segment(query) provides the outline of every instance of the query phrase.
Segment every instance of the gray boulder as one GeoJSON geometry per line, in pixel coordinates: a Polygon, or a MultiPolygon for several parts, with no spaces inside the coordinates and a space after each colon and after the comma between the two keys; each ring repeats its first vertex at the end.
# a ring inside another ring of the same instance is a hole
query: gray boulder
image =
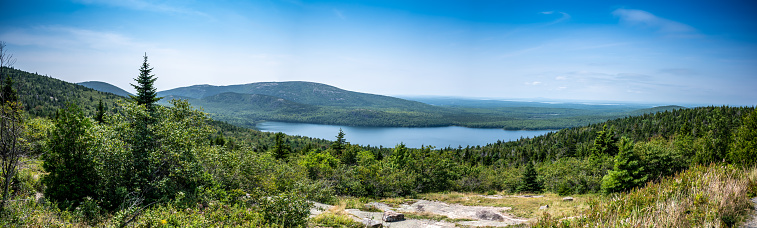
{"type": "Polygon", "coordinates": [[[404,214],[395,212],[393,211],[385,211],[382,218],[384,222],[391,222],[400,221],[404,220],[404,214]]]}

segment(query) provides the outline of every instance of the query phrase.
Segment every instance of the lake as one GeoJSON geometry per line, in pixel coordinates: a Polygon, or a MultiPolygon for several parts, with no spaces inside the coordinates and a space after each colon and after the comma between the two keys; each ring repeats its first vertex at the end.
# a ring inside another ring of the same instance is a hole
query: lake
{"type": "Polygon", "coordinates": [[[515,131],[498,129],[469,128],[456,126],[442,127],[409,128],[405,127],[358,127],[314,124],[275,122],[263,122],[256,125],[259,130],[266,132],[282,132],[288,135],[297,135],[331,140],[335,140],[340,128],[345,132],[345,140],[352,144],[388,147],[392,148],[401,142],[411,148],[419,148],[423,145],[431,145],[437,148],[454,147],[452,148],[481,145],[482,146],[499,141],[509,141],[546,134],[552,130],[519,130],[515,131]]]}

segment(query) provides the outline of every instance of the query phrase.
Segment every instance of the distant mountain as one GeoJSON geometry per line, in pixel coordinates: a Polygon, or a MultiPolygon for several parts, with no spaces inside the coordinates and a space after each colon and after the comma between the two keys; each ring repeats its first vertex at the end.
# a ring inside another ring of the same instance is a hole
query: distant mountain
{"type": "Polygon", "coordinates": [[[596,102],[591,103],[574,101],[562,101],[560,102],[550,101],[543,99],[540,101],[528,101],[485,99],[454,97],[428,96],[400,96],[400,98],[416,101],[436,106],[457,107],[491,108],[510,107],[532,107],[555,108],[568,108],[579,109],[596,110],[609,109],[618,110],[622,109],[627,110],[634,110],[654,107],[654,105],[616,102],[610,102],[613,104],[607,104],[596,102]]]}
{"type": "Polygon", "coordinates": [[[133,94],[130,93],[122,89],[121,88],[105,82],[95,81],[85,81],[87,82],[82,82],[76,83],[76,84],[99,91],[104,92],[111,93],[124,97],[128,97],[133,94]]]}
{"type": "Polygon", "coordinates": [[[168,96],[173,95],[200,99],[220,94],[229,92],[241,94],[257,94],[277,97],[302,104],[326,106],[345,107],[378,108],[395,108],[415,110],[422,110],[429,111],[438,109],[430,105],[415,101],[411,101],[393,97],[348,91],[332,86],[319,83],[296,81],[288,82],[265,82],[237,85],[221,86],[203,85],[199,85],[177,88],[158,92],[158,96],[168,96]]]}
{"type": "Polygon", "coordinates": [[[675,108],[671,107],[648,109],[652,106],[636,105],[598,105],[576,104],[554,104],[535,102],[483,100],[452,98],[430,98],[413,101],[393,97],[355,92],[319,83],[294,81],[292,82],[266,82],[226,86],[198,85],[173,89],[159,92],[158,95],[165,97],[161,102],[165,104],[168,100],[176,98],[187,99],[191,104],[202,108],[214,118],[243,126],[252,126],[261,121],[277,121],[358,126],[411,127],[461,126],[472,127],[516,129],[555,129],[578,126],[605,121],[611,119],[675,108]]]}

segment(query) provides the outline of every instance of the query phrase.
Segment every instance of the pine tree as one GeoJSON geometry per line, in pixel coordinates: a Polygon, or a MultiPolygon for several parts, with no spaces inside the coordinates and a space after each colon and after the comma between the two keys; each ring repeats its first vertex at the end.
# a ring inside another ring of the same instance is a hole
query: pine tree
{"type": "Polygon", "coordinates": [[[542,188],[540,184],[537,179],[538,175],[531,161],[528,161],[525,168],[520,180],[520,184],[518,185],[516,190],[519,192],[525,192],[536,193],[540,192],[542,188]]]}
{"type": "Polygon", "coordinates": [[[619,153],[615,157],[613,170],[609,171],[602,179],[602,191],[606,193],[610,193],[624,191],[643,185],[647,180],[648,176],[640,158],[633,150],[634,145],[629,138],[624,137],[619,141],[620,147],[619,153]]]}
{"type": "Polygon", "coordinates": [[[593,145],[591,149],[591,156],[600,157],[606,154],[612,156],[618,153],[618,147],[616,146],[616,142],[613,137],[614,133],[614,127],[611,127],[608,131],[607,124],[604,124],[602,130],[598,132],[593,145]]]}
{"type": "Polygon", "coordinates": [[[157,96],[157,91],[153,84],[157,78],[151,73],[153,69],[147,61],[148,58],[145,52],[144,60],[142,65],[140,69],[140,75],[134,79],[137,83],[137,85],[131,84],[137,92],[137,96],[130,96],[139,105],[144,105],[150,113],[154,112],[154,104],[162,98],[157,96]]]}
{"type": "Polygon", "coordinates": [[[3,83],[2,87],[0,90],[0,103],[4,104],[7,102],[14,102],[18,101],[18,97],[14,88],[13,87],[13,81],[10,76],[6,77],[3,83]]]}
{"type": "Polygon", "coordinates": [[[283,159],[287,158],[289,154],[291,149],[289,145],[285,144],[284,139],[284,133],[280,132],[279,132],[275,134],[275,142],[273,150],[273,153],[276,159],[283,159]]]}
{"type": "Polygon", "coordinates": [[[105,122],[104,121],[105,108],[103,104],[102,100],[100,100],[96,110],[97,112],[95,118],[96,121],[101,124],[105,122]]]}
{"type": "Polygon", "coordinates": [[[332,144],[330,148],[335,152],[337,156],[341,156],[341,154],[345,151],[346,147],[346,141],[344,138],[345,134],[342,130],[341,127],[339,131],[339,132],[336,138],[338,139],[332,144]]]}
{"type": "Polygon", "coordinates": [[[149,159],[150,153],[156,149],[156,144],[157,138],[152,128],[153,128],[157,121],[154,115],[155,111],[154,103],[161,99],[157,97],[156,89],[153,85],[156,79],[151,73],[153,69],[147,61],[147,57],[145,53],[143,64],[140,69],[140,75],[134,79],[137,83],[137,85],[132,84],[137,92],[137,96],[130,96],[137,105],[144,106],[147,112],[138,116],[132,126],[135,134],[132,139],[132,153],[134,161],[134,165],[133,169],[135,172],[132,182],[137,188],[144,191],[148,191],[150,181],[154,178],[150,169],[151,168],[149,159]]]}

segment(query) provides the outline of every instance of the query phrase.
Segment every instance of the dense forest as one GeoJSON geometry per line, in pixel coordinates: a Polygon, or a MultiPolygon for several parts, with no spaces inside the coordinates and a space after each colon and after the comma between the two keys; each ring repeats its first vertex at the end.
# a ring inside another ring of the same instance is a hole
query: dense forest
{"type": "MultiPolygon", "coordinates": [[[[12,152],[20,156],[16,161],[3,157],[4,165],[12,163],[15,171],[4,171],[1,179],[6,188],[0,212],[2,226],[62,226],[73,223],[92,226],[277,226],[286,227],[307,226],[310,202],[334,202],[336,195],[372,198],[395,197],[412,197],[422,193],[447,191],[525,193],[554,192],[562,195],[581,194],[611,194],[628,191],[664,179],[689,168],[714,163],[726,163],[736,167],[757,165],[757,114],[754,107],[713,107],[683,108],[610,120],[602,123],[564,129],[541,136],[474,147],[442,148],[425,147],[414,149],[400,144],[393,148],[372,147],[350,144],[342,132],[335,132],[333,141],[260,132],[213,120],[209,115],[193,108],[187,100],[161,98],[168,105],[157,105],[160,99],[153,85],[155,78],[146,56],[135,81],[137,94],[129,98],[104,93],[48,77],[2,67],[3,95],[3,155],[12,152]],[[19,149],[8,150],[7,144],[19,149]],[[17,134],[11,138],[5,132],[17,134]]],[[[274,99],[266,96],[248,96],[230,99],[274,99]]],[[[227,96],[241,96],[237,94],[217,94],[227,96]]]]}

